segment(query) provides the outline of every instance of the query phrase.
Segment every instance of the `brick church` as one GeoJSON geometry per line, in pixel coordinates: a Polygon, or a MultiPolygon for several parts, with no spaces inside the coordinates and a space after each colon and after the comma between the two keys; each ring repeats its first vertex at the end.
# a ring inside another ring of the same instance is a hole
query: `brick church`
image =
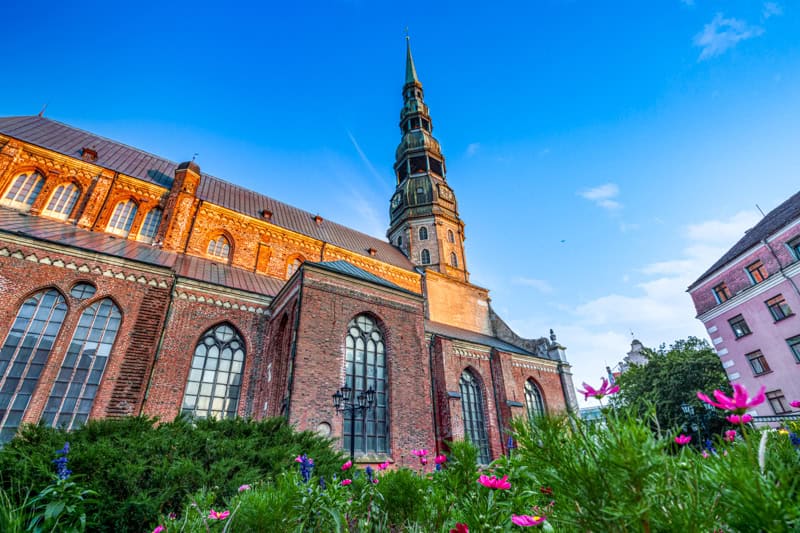
{"type": "Polygon", "coordinates": [[[196,162],[177,163],[40,116],[0,117],[0,442],[10,440],[23,422],[75,428],[89,419],[143,414],[169,420],[183,412],[198,417],[286,417],[294,426],[338,438],[346,450],[351,438],[359,460],[408,463],[411,448],[443,448],[450,439],[468,438],[478,446],[482,463],[506,453],[508,420],[574,408],[575,402],[570,367],[555,336],[528,340],[517,336],[491,308],[488,290],[470,282],[464,246],[465,234],[454,191],[446,178],[446,167],[409,48],[400,118],[401,138],[394,165],[396,189],[389,202],[388,240],[375,238],[202,172],[196,162]],[[373,388],[375,405],[354,423],[334,410],[332,395],[345,383],[358,393],[373,388]]]}

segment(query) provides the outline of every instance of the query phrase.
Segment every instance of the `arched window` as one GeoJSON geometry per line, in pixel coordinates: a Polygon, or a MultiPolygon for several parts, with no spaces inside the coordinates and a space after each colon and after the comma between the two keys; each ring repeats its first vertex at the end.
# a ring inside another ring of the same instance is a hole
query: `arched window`
{"type": "Polygon", "coordinates": [[[458,260],[457,256],[455,252],[451,252],[450,257],[450,265],[457,268],[458,266],[458,260]]]}
{"type": "Polygon", "coordinates": [[[123,237],[127,237],[135,217],[137,209],[136,203],[131,200],[127,200],[117,204],[107,226],[106,231],[119,235],[123,237]]]}
{"type": "Polygon", "coordinates": [[[196,346],[182,405],[182,412],[187,413],[199,418],[228,418],[236,416],[239,400],[242,374],[245,357],[245,348],[243,340],[229,324],[220,324],[206,331],[196,346]]]}
{"type": "Polygon", "coordinates": [[[47,206],[43,211],[44,215],[64,220],[68,218],[71,213],[80,194],[80,189],[73,183],[59,185],[54,191],[47,206]]]}
{"type": "Polygon", "coordinates": [[[421,252],[421,263],[424,265],[430,264],[430,254],[428,250],[424,248],[421,252]]]}
{"type": "Polygon", "coordinates": [[[447,235],[448,242],[453,243],[455,242],[454,235],[454,234],[452,230],[448,230],[447,235]]]}
{"type": "Polygon", "coordinates": [[[397,239],[397,245],[398,247],[402,247],[402,245],[403,241],[402,236],[398,236],[397,239]]]}
{"type": "Polygon", "coordinates": [[[465,437],[479,450],[479,463],[487,464],[491,461],[484,412],[484,403],[480,384],[475,376],[468,370],[463,370],[460,380],[460,388],[465,437]]]}
{"type": "Polygon", "coordinates": [[[354,445],[356,453],[388,453],[387,390],[384,337],[375,320],[366,315],[359,315],[349,323],[346,338],[346,384],[353,389],[353,398],[357,398],[358,394],[371,388],[375,391],[376,402],[374,408],[368,411],[364,418],[356,417],[354,432],[351,426],[350,417],[344,416],[343,446],[349,446],[351,436],[354,434],[354,445]]]}
{"type": "Polygon", "coordinates": [[[52,388],[41,419],[46,425],[70,429],[81,426],[88,418],[121,322],[121,315],[117,306],[108,298],[96,302],[84,310],[80,317],[68,350],[52,388]]]}
{"type": "Polygon", "coordinates": [[[25,211],[29,210],[36,199],[44,184],[44,178],[38,172],[22,173],[16,177],[0,202],[4,205],[25,211]]]}
{"type": "Polygon", "coordinates": [[[286,278],[290,278],[299,268],[303,262],[302,258],[296,257],[290,261],[287,265],[286,278]]]}
{"type": "Polygon", "coordinates": [[[159,208],[152,208],[146,215],[139,231],[138,240],[149,243],[152,242],[158,230],[162,216],[162,210],[159,208]]]}
{"type": "Polygon", "coordinates": [[[545,413],[542,395],[538,387],[533,380],[530,379],[525,382],[525,399],[528,417],[532,421],[536,418],[544,415],[545,413]]]}
{"type": "Polygon", "coordinates": [[[0,443],[10,440],[17,430],[51,351],[67,311],[67,306],[63,296],[56,290],[50,289],[35,294],[23,302],[0,351],[0,443]]]}
{"type": "Polygon", "coordinates": [[[208,255],[218,258],[226,260],[229,258],[230,250],[230,244],[227,238],[223,235],[220,235],[213,239],[209,242],[207,250],[208,255]]]}
{"type": "Polygon", "coordinates": [[[420,227],[419,230],[419,239],[422,240],[427,240],[428,238],[428,232],[426,227],[420,227]]]}

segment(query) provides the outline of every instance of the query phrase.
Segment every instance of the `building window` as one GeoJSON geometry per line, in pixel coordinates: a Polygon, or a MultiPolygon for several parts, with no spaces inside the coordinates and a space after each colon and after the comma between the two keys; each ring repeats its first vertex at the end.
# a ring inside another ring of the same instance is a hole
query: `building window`
{"type": "Polygon", "coordinates": [[[426,265],[430,264],[430,254],[428,250],[424,248],[421,252],[421,264],[426,265]]]}
{"type": "Polygon", "coordinates": [[[458,260],[457,256],[455,252],[451,252],[450,257],[450,262],[451,266],[457,268],[458,266],[458,260]]]}
{"type": "Polygon", "coordinates": [[[426,227],[420,227],[419,230],[419,239],[422,240],[427,240],[428,238],[428,231],[426,227]]]}
{"type": "Polygon", "coordinates": [[[537,418],[543,416],[545,413],[542,395],[538,387],[532,379],[528,379],[525,384],[525,399],[528,418],[532,422],[537,418]]]}
{"type": "Polygon", "coordinates": [[[230,418],[236,416],[239,400],[242,374],[245,358],[245,348],[243,340],[229,324],[221,324],[206,331],[196,346],[182,405],[182,412],[201,418],[230,418]]]}
{"type": "Polygon", "coordinates": [[[44,178],[38,172],[22,173],[14,179],[8,190],[0,202],[4,205],[17,209],[25,211],[29,210],[36,199],[44,184],[44,178]]]}
{"type": "Polygon", "coordinates": [[[479,464],[490,464],[490,456],[484,411],[484,404],[480,384],[471,371],[465,370],[461,373],[460,384],[461,400],[465,437],[479,450],[479,464]]]}
{"type": "Polygon", "coordinates": [[[766,392],[766,397],[773,411],[776,415],[785,414],[791,412],[791,409],[781,389],[777,390],[766,392]]]}
{"type": "Polygon", "coordinates": [[[785,340],[790,348],[797,362],[800,363],[800,336],[796,336],[785,340]]]}
{"type": "Polygon", "coordinates": [[[90,298],[96,293],[96,288],[92,285],[88,283],[76,283],[72,288],[70,292],[71,296],[77,299],[82,300],[90,298]]]}
{"type": "Polygon", "coordinates": [[[762,352],[759,350],[754,352],[746,354],[748,360],[755,376],[760,375],[771,371],[766,359],[762,352]]]}
{"type": "Polygon", "coordinates": [[[398,247],[402,247],[402,245],[403,241],[402,236],[398,236],[397,239],[397,245],[398,247]]]}
{"type": "Polygon", "coordinates": [[[162,210],[158,208],[152,208],[146,215],[139,232],[138,240],[149,243],[153,241],[158,230],[162,216],[162,210]]]}
{"type": "Polygon", "coordinates": [[[59,185],[55,190],[47,206],[43,211],[44,215],[62,220],[66,220],[71,213],[80,194],[80,190],[73,182],[65,185],[59,185]]]}
{"type": "Polygon", "coordinates": [[[24,301],[19,310],[0,351],[0,396],[0,443],[8,441],[15,435],[43,369],[48,359],[67,311],[67,307],[64,297],[56,290],[50,289],[35,294],[24,301]]]}
{"type": "Polygon", "coordinates": [[[384,337],[375,320],[366,315],[360,315],[349,322],[345,345],[346,384],[353,389],[353,398],[357,398],[358,394],[371,388],[375,391],[375,407],[367,412],[365,418],[357,417],[354,432],[349,417],[344,417],[343,444],[349,445],[350,439],[354,434],[354,450],[359,453],[388,453],[387,385],[386,378],[386,363],[384,337]]]}
{"type": "Polygon", "coordinates": [[[220,235],[210,241],[207,248],[207,254],[210,256],[225,260],[229,259],[230,248],[230,244],[227,238],[223,235],[220,235]]]}
{"type": "Polygon", "coordinates": [[[778,295],[765,302],[776,322],[785,319],[793,314],[789,306],[782,295],[778,295]]]}
{"type": "Polygon", "coordinates": [[[303,262],[303,258],[296,257],[290,261],[287,265],[287,269],[286,276],[287,279],[291,277],[299,268],[303,262]]]}
{"type": "Polygon", "coordinates": [[[742,315],[738,315],[728,320],[728,321],[737,339],[745,336],[751,334],[751,331],[742,315]]]}
{"type": "Polygon", "coordinates": [[[786,245],[789,249],[795,260],[800,260],[800,237],[795,237],[795,238],[787,242],[786,245]]]}
{"type": "Polygon", "coordinates": [[[731,298],[731,294],[726,284],[723,282],[713,287],[713,292],[716,300],[718,304],[724,303],[726,301],[731,298]]]}
{"type": "Polygon", "coordinates": [[[136,204],[131,199],[117,204],[106,229],[108,232],[116,234],[123,237],[127,237],[136,214],[137,208],[136,204]]]}
{"type": "Polygon", "coordinates": [[[757,259],[757,261],[747,266],[746,270],[750,279],[752,284],[754,285],[766,279],[768,275],[765,267],[761,261],[757,259]]]}
{"type": "Polygon", "coordinates": [[[448,242],[453,243],[455,242],[454,235],[454,234],[452,230],[448,230],[447,235],[448,242]]]}
{"type": "Polygon", "coordinates": [[[93,304],[84,310],[80,317],[68,350],[52,388],[42,416],[42,421],[49,426],[72,429],[83,424],[88,418],[121,322],[121,315],[116,305],[109,299],[103,299],[93,304]]]}

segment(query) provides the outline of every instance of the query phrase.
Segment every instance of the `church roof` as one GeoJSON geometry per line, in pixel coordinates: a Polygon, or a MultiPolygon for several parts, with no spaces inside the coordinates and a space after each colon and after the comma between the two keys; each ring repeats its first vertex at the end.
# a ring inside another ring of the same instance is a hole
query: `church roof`
{"type": "Polygon", "coordinates": [[[122,258],[154,266],[168,268],[174,271],[177,276],[268,296],[275,296],[285,282],[280,279],[233,267],[206,259],[164,251],[148,244],[126,239],[110,234],[91,231],[46,218],[34,216],[4,207],[0,207],[0,234],[5,233],[20,235],[43,241],[105,255],[122,258]]]}
{"type": "MultiPolygon", "coordinates": [[[[375,259],[408,270],[413,270],[414,266],[402,252],[387,242],[328,220],[317,223],[312,214],[269,197],[202,172],[200,185],[197,192],[198,198],[253,218],[262,219],[262,213],[266,208],[273,213],[269,223],[339,247],[364,256],[370,256],[369,248],[376,250],[375,259]]],[[[171,188],[177,163],[129,146],[44,117],[34,116],[0,117],[0,133],[74,158],[81,158],[83,147],[97,151],[97,159],[93,164],[166,188],[171,188]]]]}
{"type": "Polygon", "coordinates": [[[412,292],[395,284],[383,279],[352,264],[342,259],[337,261],[323,262],[308,262],[305,264],[315,265],[324,269],[339,273],[365,281],[406,292],[412,292]]]}
{"type": "Polygon", "coordinates": [[[535,356],[535,354],[503,341],[499,338],[445,324],[426,320],[425,323],[425,332],[432,333],[441,336],[465,341],[491,347],[506,352],[530,356],[535,356]]]}

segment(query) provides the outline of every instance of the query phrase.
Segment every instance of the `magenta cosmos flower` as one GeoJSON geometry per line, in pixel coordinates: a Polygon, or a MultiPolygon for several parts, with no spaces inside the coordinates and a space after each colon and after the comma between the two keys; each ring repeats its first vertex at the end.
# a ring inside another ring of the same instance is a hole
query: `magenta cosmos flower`
{"type": "Polygon", "coordinates": [[[584,390],[577,389],[577,392],[585,395],[585,401],[591,396],[599,400],[608,395],[614,394],[620,390],[618,385],[611,386],[606,378],[602,378],[602,382],[600,388],[596,389],[584,382],[582,384],[584,390]]]}
{"type": "Polygon", "coordinates": [[[794,408],[800,408],[800,400],[797,400],[790,402],[790,405],[794,408]]]}
{"type": "Polygon", "coordinates": [[[747,390],[738,382],[733,385],[734,392],[733,397],[727,397],[721,390],[715,390],[713,394],[716,400],[711,400],[708,396],[701,392],[697,391],[697,397],[701,400],[720,409],[731,411],[739,415],[743,414],[746,410],[762,403],[766,400],[765,395],[765,386],[762,386],[754,397],[749,397],[747,390]]]}
{"type": "Polygon", "coordinates": [[[736,430],[728,430],[726,431],[725,432],[725,439],[729,442],[734,442],[736,438],[736,434],[737,434],[736,430]]]}
{"type": "Polygon", "coordinates": [[[725,419],[733,424],[744,424],[748,423],[752,420],[752,416],[748,414],[744,414],[742,415],[730,415],[725,419]]]}
{"type": "Polygon", "coordinates": [[[424,457],[429,453],[428,450],[424,449],[416,450],[417,449],[413,450],[412,449],[412,454],[418,457],[424,457]]]}
{"type": "Polygon", "coordinates": [[[677,444],[682,446],[688,444],[691,440],[691,436],[687,436],[683,434],[681,434],[674,439],[677,444]]]}
{"type": "Polygon", "coordinates": [[[479,483],[487,487],[492,489],[496,489],[505,490],[510,489],[511,485],[508,481],[508,476],[506,475],[499,479],[495,476],[489,477],[485,475],[481,475],[478,480],[479,483]]]}
{"type": "Polygon", "coordinates": [[[450,529],[450,533],[469,533],[469,529],[467,525],[468,524],[461,523],[457,523],[455,528],[450,529]]]}
{"type": "Polygon", "coordinates": [[[166,528],[162,525],[158,525],[153,531],[152,533],[162,533],[166,528]]]}
{"type": "Polygon", "coordinates": [[[230,515],[230,511],[226,510],[222,512],[218,512],[216,511],[212,508],[209,513],[209,514],[208,518],[214,520],[224,520],[230,515]]]}
{"type": "Polygon", "coordinates": [[[435,464],[439,465],[443,464],[447,462],[447,457],[444,455],[437,455],[434,459],[435,464]]]}
{"type": "Polygon", "coordinates": [[[238,492],[240,492],[240,493],[251,489],[251,485],[247,484],[243,484],[238,488],[238,492]]]}
{"type": "Polygon", "coordinates": [[[538,526],[544,523],[547,517],[542,516],[520,515],[516,515],[512,514],[511,521],[516,525],[524,527],[538,526]]]}
{"type": "Polygon", "coordinates": [[[387,461],[378,465],[377,468],[379,470],[386,470],[390,465],[391,464],[387,461]]]}
{"type": "Polygon", "coordinates": [[[352,467],[352,463],[353,464],[351,460],[346,461],[341,467],[342,472],[343,471],[347,470],[352,467]]]}
{"type": "Polygon", "coordinates": [[[341,481],[341,485],[344,486],[350,485],[352,482],[352,480],[350,479],[344,479],[341,481]]]}

